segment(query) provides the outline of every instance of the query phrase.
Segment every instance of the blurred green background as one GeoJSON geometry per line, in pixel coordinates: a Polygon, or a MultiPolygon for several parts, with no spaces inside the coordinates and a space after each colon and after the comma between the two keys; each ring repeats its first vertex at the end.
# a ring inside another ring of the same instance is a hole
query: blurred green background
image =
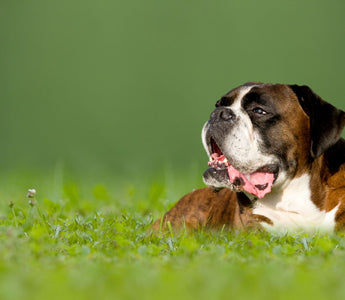
{"type": "Polygon", "coordinates": [[[95,1],[85,0],[37,0],[23,1],[1,0],[0,5],[0,142],[0,169],[7,170],[18,168],[48,169],[61,163],[66,167],[92,173],[97,167],[114,172],[154,170],[165,165],[180,167],[206,165],[206,159],[200,137],[201,129],[219,97],[232,88],[247,81],[255,81],[308,84],[323,98],[344,109],[345,47],[345,0],[286,1],[268,0],[257,1],[153,0],[99,0],[95,1]]]}

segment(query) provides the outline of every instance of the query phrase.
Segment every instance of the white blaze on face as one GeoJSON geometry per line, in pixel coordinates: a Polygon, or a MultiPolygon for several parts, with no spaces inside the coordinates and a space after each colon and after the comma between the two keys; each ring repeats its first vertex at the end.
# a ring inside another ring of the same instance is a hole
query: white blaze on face
{"type": "MultiPolygon", "coordinates": [[[[241,117],[239,118],[243,118],[244,112],[241,106],[242,99],[253,87],[254,86],[251,86],[247,87],[242,87],[239,94],[231,106],[227,107],[232,110],[236,115],[241,117]]],[[[211,152],[210,154],[207,145],[206,136],[206,132],[208,129],[208,120],[204,125],[202,131],[202,142],[205,149],[209,156],[211,156],[211,152]]],[[[242,123],[244,123],[248,125],[248,132],[253,130],[252,129],[252,128],[250,120],[248,116],[244,116],[247,117],[247,121],[242,123]]]]}
{"type": "Polygon", "coordinates": [[[259,168],[265,165],[270,164],[275,161],[273,156],[263,154],[260,150],[261,138],[259,134],[255,130],[249,116],[242,106],[242,99],[254,86],[250,86],[248,87],[242,87],[237,97],[229,109],[231,109],[236,117],[236,121],[229,135],[225,139],[223,150],[231,159],[233,164],[243,173],[251,173],[255,171],[259,168]]]}

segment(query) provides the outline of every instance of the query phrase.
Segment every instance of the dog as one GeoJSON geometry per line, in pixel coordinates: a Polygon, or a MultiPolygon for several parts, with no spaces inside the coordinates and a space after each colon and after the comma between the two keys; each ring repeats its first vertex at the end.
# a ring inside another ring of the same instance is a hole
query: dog
{"type": "Polygon", "coordinates": [[[233,228],[237,229],[252,228],[261,228],[269,230],[312,230],[333,231],[345,228],[345,140],[340,136],[345,125],[345,113],[322,99],[307,86],[249,82],[230,91],[216,102],[216,107],[202,129],[202,141],[209,158],[208,168],[203,175],[204,182],[208,187],[195,190],[181,198],[173,208],[153,224],[153,230],[165,229],[170,225],[174,230],[183,227],[188,229],[209,228],[233,228]]]}

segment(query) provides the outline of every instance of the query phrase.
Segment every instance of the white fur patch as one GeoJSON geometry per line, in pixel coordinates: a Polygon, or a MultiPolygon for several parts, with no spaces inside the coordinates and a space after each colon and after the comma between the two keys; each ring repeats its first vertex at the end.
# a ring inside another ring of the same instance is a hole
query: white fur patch
{"type": "MultiPolygon", "coordinates": [[[[241,104],[243,96],[246,94],[253,88],[253,86],[250,86],[246,87],[242,87],[240,90],[239,94],[234,101],[231,106],[228,106],[229,110],[231,108],[233,112],[239,114],[237,113],[241,112],[241,118],[243,118],[244,112],[243,114],[241,104]]],[[[211,155],[207,146],[206,136],[206,132],[208,128],[208,120],[204,125],[202,131],[202,142],[205,149],[209,156],[211,155]]],[[[252,128],[250,120],[249,121],[251,129],[252,128]]],[[[247,117],[246,115],[247,119],[249,119],[248,116],[247,117]]]]}
{"type": "Polygon", "coordinates": [[[226,148],[224,150],[231,159],[235,167],[244,174],[249,174],[261,167],[268,164],[276,163],[276,158],[272,155],[263,154],[260,150],[261,138],[259,134],[254,130],[253,125],[249,116],[242,106],[242,98],[255,86],[251,86],[247,87],[242,87],[238,95],[233,104],[229,107],[233,112],[237,119],[235,126],[225,141],[226,148]]]}
{"type": "Polygon", "coordinates": [[[310,177],[307,173],[300,177],[292,180],[286,185],[282,187],[277,191],[275,189],[269,194],[255,203],[254,210],[254,214],[262,215],[268,218],[273,222],[273,226],[263,222],[262,224],[266,229],[275,231],[308,230],[333,231],[335,227],[335,215],[338,209],[339,203],[335,208],[328,212],[322,211],[314,205],[311,199],[311,193],[309,185],[310,177]]]}
{"type": "Polygon", "coordinates": [[[211,153],[209,153],[209,150],[207,144],[206,138],[206,134],[208,122],[208,120],[204,125],[202,129],[202,133],[201,135],[202,139],[202,143],[207,154],[208,154],[209,158],[210,160],[211,158],[211,153]]]}

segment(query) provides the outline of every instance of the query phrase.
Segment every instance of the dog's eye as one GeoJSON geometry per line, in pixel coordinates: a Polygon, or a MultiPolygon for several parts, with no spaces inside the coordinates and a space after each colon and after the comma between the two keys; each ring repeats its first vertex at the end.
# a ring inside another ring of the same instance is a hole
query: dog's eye
{"type": "Polygon", "coordinates": [[[253,112],[257,114],[264,115],[268,114],[267,113],[266,111],[259,107],[257,107],[253,109],[253,112]]]}

